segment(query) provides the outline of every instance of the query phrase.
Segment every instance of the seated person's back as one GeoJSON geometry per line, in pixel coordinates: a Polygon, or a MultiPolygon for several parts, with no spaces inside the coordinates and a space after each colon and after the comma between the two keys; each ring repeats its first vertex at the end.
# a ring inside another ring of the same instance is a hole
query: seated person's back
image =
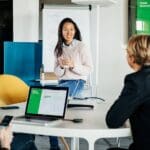
{"type": "Polygon", "coordinates": [[[127,48],[127,57],[128,63],[130,66],[135,72],[130,74],[125,77],[124,87],[119,97],[113,105],[108,112],[106,119],[107,125],[112,128],[117,128],[122,126],[129,117],[133,139],[133,143],[130,146],[129,150],[146,150],[150,149],[150,116],[150,36],[146,35],[140,35],[138,36],[134,36],[130,38],[127,48]]]}

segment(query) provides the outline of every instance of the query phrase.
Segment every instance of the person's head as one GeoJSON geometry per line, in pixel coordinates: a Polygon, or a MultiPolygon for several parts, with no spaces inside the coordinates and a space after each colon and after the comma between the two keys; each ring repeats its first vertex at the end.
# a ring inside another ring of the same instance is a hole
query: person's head
{"type": "Polygon", "coordinates": [[[136,70],[136,71],[140,69],[143,65],[148,64],[150,64],[150,36],[148,35],[135,35],[131,37],[130,38],[128,42],[127,49],[127,59],[128,63],[132,69],[136,70]]]}
{"type": "Polygon", "coordinates": [[[76,39],[80,41],[82,40],[80,31],[76,23],[70,18],[64,18],[60,23],[58,29],[58,41],[55,49],[55,53],[57,57],[61,56],[62,52],[62,47],[63,43],[70,45],[69,44],[73,41],[71,40],[76,39]]]}

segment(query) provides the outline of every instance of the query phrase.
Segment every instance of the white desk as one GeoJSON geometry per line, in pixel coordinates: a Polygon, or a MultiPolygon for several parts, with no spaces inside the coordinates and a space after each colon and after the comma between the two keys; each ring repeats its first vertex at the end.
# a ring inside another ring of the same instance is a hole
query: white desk
{"type": "MultiPolygon", "coordinates": [[[[105,122],[105,116],[109,106],[106,102],[102,102],[96,103],[93,99],[94,108],[93,110],[88,109],[70,108],[67,110],[65,119],[66,118],[72,119],[75,118],[83,118],[83,122],[81,123],[75,123],[67,121],[63,121],[56,125],[51,127],[49,126],[21,124],[13,123],[13,130],[14,132],[18,132],[36,134],[45,135],[49,136],[50,135],[57,136],[72,137],[83,138],[87,140],[89,144],[89,150],[94,150],[94,144],[97,139],[103,138],[122,137],[126,137],[131,135],[130,132],[130,128],[108,129],[105,122]]],[[[1,116],[6,115],[12,115],[16,116],[25,114],[24,113],[24,109],[25,103],[20,103],[22,104],[18,104],[21,108],[17,110],[0,110],[0,112],[1,116]]],[[[86,101],[86,103],[90,103],[91,105],[91,101],[86,101]]],[[[85,101],[79,101],[79,103],[83,103],[85,101]]]]}

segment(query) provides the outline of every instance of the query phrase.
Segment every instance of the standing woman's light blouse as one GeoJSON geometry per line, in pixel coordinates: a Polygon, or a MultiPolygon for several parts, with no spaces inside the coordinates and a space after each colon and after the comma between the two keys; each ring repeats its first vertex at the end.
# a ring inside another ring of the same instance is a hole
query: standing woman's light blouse
{"type": "Polygon", "coordinates": [[[63,43],[63,45],[62,50],[63,48],[62,56],[64,57],[71,58],[74,62],[74,67],[72,68],[61,68],[58,61],[58,59],[55,55],[55,62],[54,71],[60,81],[61,79],[66,80],[72,80],[81,79],[86,81],[88,76],[92,70],[92,68],[93,68],[91,55],[89,50],[82,41],[81,41],[74,39],[73,39],[72,43],[68,46],[63,43]]]}

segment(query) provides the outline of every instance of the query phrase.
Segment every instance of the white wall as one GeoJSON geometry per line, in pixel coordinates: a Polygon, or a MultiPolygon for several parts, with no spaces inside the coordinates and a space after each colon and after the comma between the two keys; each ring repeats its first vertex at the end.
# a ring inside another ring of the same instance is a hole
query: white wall
{"type": "Polygon", "coordinates": [[[92,54],[94,59],[93,59],[95,67],[93,77],[96,78],[96,83],[93,84],[94,88],[97,87],[97,90],[95,94],[100,97],[104,98],[112,103],[117,97],[118,97],[123,85],[124,77],[124,76],[130,72],[131,72],[131,70],[127,64],[126,59],[126,55],[125,46],[127,43],[128,27],[127,29],[128,24],[127,19],[128,13],[127,15],[128,9],[127,0],[115,0],[118,2],[117,3],[108,7],[99,7],[96,5],[92,5],[91,20],[91,28],[92,26],[91,33],[91,37],[92,42],[91,47],[93,53],[93,49],[96,49],[96,53],[92,54]]]}
{"type": "Polygon", "coordinates": [[[14,41],[31,42],[37,42],[39,39],[39,0],[13,0],[13,39],[14,41]]]}
{"type": "Polygon", "coordinates": [[[99,55],[98,57],[97,52],[97,44],[100,42],[97,40],[97,36],[99,36],[97,29],[98,29],[98,22],[97,18],[98,18],[97,8],[96,6],[92,6],[92,11],[90,11],[90,33],[91,47],[91,51],[93,63],[93,71],[91,75],[92,78],[91,79],[93,86],[97,85],[98,83],[97,79],[99,78],[98,72],[97,68],[99,68],[98,65],[95,64],[98,64],[99,55]]]}
{"type": "Polygon", "coordinates": [[[100,9],[100,41],[99,66],[99,77],[97,94],[102,97],[112,102],[113,101],[117,98],[121,90],[122,89],[124,76],[131,71],[127,64],[126,59],[126,53],[124,48],[123,47],[127,42],[127,7],[127,1],[125,0],[118,0],[116,4],[109,7],[103,8],[100,9]]]}

